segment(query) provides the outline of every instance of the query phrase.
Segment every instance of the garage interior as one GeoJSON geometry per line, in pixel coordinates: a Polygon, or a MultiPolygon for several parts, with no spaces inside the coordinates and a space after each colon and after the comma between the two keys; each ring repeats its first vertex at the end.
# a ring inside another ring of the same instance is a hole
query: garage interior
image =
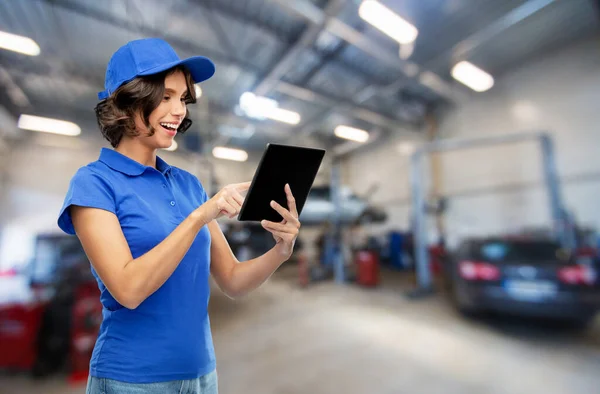
{"type": "MultiPolygon", "coordinates": [[[[600,317],[600,209],[600,157],[597,152],[600,93],[600,0],[106,0],[0,0],[0,393],[84,393],[91,351],[102,316],[96,289],[82,295],[71,276],[76,270],[88,285],[90,265],[76,238],[63,234],[56,223],[71,178],[79,168],[97,160],[100,149],[109,145],[100,134],[94,112],[110,55],[129,40],[157,36],[171,43],[180,57],[207,56],[217,65],[214,77],[195,86],[198,100],[187,107],[194,125],[158,156],[198,177],[210,197],[228,184],[251,181],[268,143],[326,149],[326,154],[300,217],[302,225],[293,255],[259,289],[244,297],[231,300],[212,282],[209,308],[221,393],[493,393],[588,394],[600,392],[600,317]],[[67,121],[52,129],[52,120],[67,121]],[[39,344],[52,343],[52,352],[39,344]]],[[[239,261],[252,259],[274,247],[273,237],[256,223],[224,218],[217,220],[239,261]]]]}

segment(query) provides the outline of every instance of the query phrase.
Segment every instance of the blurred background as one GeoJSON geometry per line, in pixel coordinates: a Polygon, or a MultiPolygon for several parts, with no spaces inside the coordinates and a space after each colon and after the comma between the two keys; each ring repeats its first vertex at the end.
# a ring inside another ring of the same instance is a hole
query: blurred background
{"type": "MultiPolygon", "coordinates": [[[[242,299],[232,301],[214,289],[210,307],[222,393],[600,393],[600,321],[595,317],[600,304],[599,256],[600,134],[600,1],[589,0],[0,0],[0,393],[84,393],[89,359],[102,316],[97,287],[77,238],[62,235],[55,223],[71,178],[79,167],[96,160],[103,142],[92,110],[103,87],[105,68],[112,53],[132,38],[163,37],[183,56],[209,56],[217,66],[215,77],[197,86],[198,102],[189,107],[194,126],[160,157],[195,174],[211,194],[227,184],[251,179],[268,142],[324,148],[328,151],[300,218],[303,225],[294,255],[262,288],[242,299]]],[[[258,225],[223,219],[219,222],[239,260],[250,259],[272,248],[274,240],[258,225]]]]}

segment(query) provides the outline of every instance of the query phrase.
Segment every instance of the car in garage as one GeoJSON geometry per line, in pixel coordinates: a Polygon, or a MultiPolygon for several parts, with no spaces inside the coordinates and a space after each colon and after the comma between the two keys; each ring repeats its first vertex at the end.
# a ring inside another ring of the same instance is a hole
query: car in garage
{"type": "Polygon", "coordinates": [[[567,319],[573,323],[584,326],[594,318],[600,306],[600,286],[598,278],[598,260],[596,251],[572,251],[564,249],[555,241],[543,239],[489,237],[485,238],[465,240],[455,251],[447,256],[445,264],[445,271],[451,298],[458,310],[466,314],[487,311],[534,317],[567,319]]]}
{"type": "MultiPolygon", "coordinates": [[[[380,223],[386,220],[387,216],[383,210],[370,203],[366,197],[358,196],[345,186],[340,187],[340,222],[343,224],[349,224],[358,222],[365,223],[380,223]]],[[[313,186],[303,208],[300,219],[304,225],[319,225],[325,222],[333,222],[335,218],[336,210],[330,185],[313,186]]]]}

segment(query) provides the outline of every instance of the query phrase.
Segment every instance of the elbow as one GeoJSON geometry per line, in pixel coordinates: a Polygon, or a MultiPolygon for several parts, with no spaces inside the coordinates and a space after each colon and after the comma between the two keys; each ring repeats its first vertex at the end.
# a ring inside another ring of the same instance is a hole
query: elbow
{"type": "Polygon", "coordinates": [[[241,289],[240,289],[233,287],[226,287],[228,288],[223,288],[221,289],[224,294],[229,298],[233,300],[237,300],[244,297],[247,293],[241,289]]]}
{"type": "Polygon", "coordinates": [[[133,310],[137,308],[142,303],[144,299],[134,292],[129,290],[123,290],[112,295],[118,303],[124,307],[128,309],[133,310]]]}
{"type": "Polygon", "coordinates": [[[107,288],[114,299],[122,306],[128,309],[133,310],[139,307],[142,303],[151,293],[149,293],[147,283],[138,278],[125,274],[121,276],[119,281],[113,281],[106,284],[107,288]]]}
{"type": "Polygon", "coordinates": [[[135,310],[141,303],[141,302],[131,299],[133,300],[125,300],[124,302],[120,302],[121,305],[126,308],[130,310],[135,310]]]}
{"type": "Polygon", "coordinates": [[[226,285],[222,286],[220,286],[222,292],[229,298],[233,300],[236,300],[242,298],[248,294],[248,293],[249,292],[242,288],[242,286],[237,285],[231,282],[226,285]]]}
{"type": "Polygon", "coordinates": [[[218,286],[222,293],[232,300],[236,300],[246,296],[249,292],[240,277],[236,272],[234,265],[230,271],[225,275],[217,275],[215,278],[218,286]]]}
{"type": "Polygon", "coordinates": [[[121,295],[119,297],[115,297],[115,298],[119,304],[126,308],[130,310],[134,310],[141,304],[141,300],[131,296],[121,295]]]}

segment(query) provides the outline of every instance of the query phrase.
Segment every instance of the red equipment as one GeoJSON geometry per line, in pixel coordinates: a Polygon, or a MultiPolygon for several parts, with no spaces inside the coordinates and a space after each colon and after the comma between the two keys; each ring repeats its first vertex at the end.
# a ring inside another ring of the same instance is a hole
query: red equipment
{"type": "Polygon", "coordinates": [[[380,267],[378,255],[373,251],[364,250],[356,252],[355,262],[357,270],[357,276],[356,280],[358,284],[369,287],[373,287],[379,285],[380,271],[380,267]]]}
{"type": "Polygon", "coordinates": [[[36,337],[41,325],[44,305],[40,303],[32,303],[27,305],[13,304],[7,304],[0,306],[0,350],[0,366],[4,368],[17,369],[33,369],[38,353],[36,337]]]}
{"type": "Polygon", "coordinates": [[[298,273],[299,285],[302,287],[307,287],[310,281],[310,276],[308,260],[304,252],[298,252],[298,273]]]}
{"type": "Polygon", "coordinates": [[[429,246],[430,265],[430,269],[433,275],[439,275],[442,271],[443,262],[446,252],[445,248],[441,246],[436,245],[436,246],[429,246]]]}
{"type": "Polygon", "coordinates": [[[87,380],[89,369],[89,364],[102,319],[102,306],[99,301],[100,293],[96,283],[87,282],[81,285],[77,289],[75,295],[76,300],[72,309],[71,339],[70,346],[70,375],[69,379],[71,383],[75,383],[87,380]]]}
{"type": "Polygon", "coordinates": [[[72,373],[85,373],[86,379],[91,350],[89,343],[93,347],[102,318],[101,307],[97,284],[91,273],[89,262],[77,237],[58,234],[40,235],[36,238],[34,256],[29,271],[31,275],[29,279],[32,296],[25,302],[0,305],[0,368],[26,370],[32,371],[35,376],[41,376],[57,370],[67,362],[72,373]]]}

